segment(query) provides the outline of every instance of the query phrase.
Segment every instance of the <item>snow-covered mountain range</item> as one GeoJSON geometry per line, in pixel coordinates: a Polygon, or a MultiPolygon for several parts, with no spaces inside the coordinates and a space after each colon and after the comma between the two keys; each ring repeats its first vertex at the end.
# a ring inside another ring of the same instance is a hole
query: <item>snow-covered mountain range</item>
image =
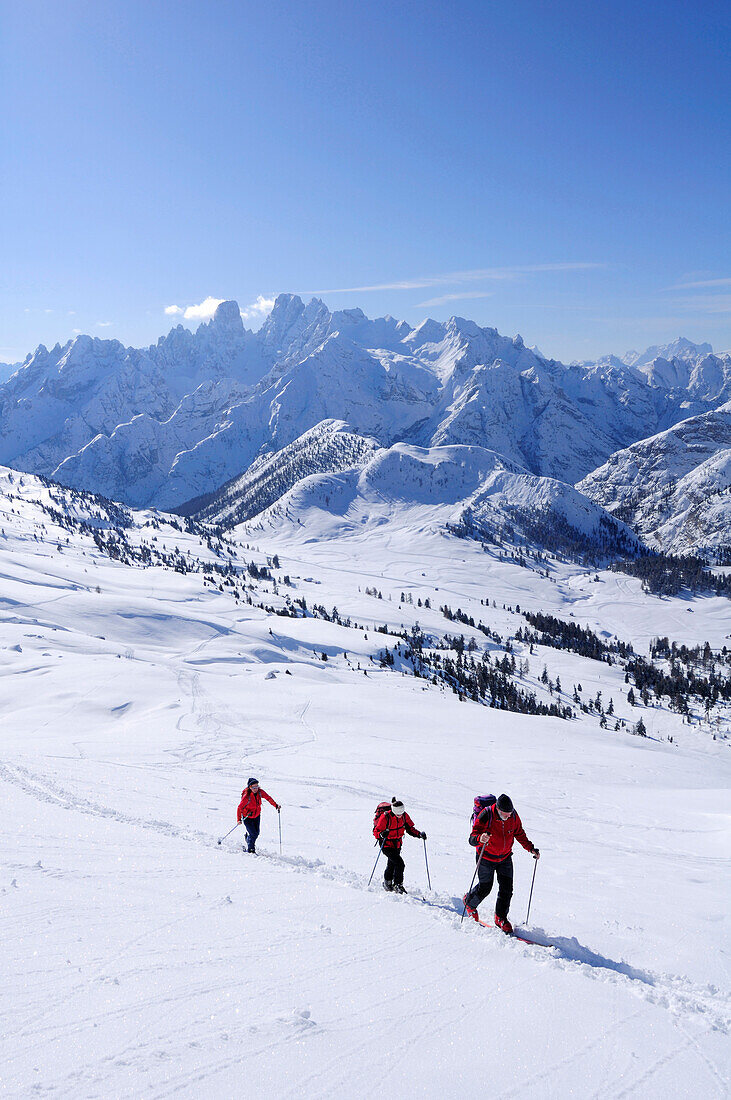
{"type": "Polygon", "coordinates": [[[448,527],[481,540],[512,540],[517,534],[537,546],[576,550],[602,547],[606,553],[627,553],[641,546],[633,532],[592,500],[564,482],[534,474],[492,450],[476,446],[454,445],[423,448],[401,443],[382,449],[374,439],[360,436],[341,421],[324,421],[273,455],[257,460],[249,471],[209,497],[190,502],[183,511],[203,521],[230,527],[256,518],[255,529],[286,521],[315,530],[337,531],[379,528],[395,519],[402,525],[406,515],[415,527],[426,530],[448,527]]]}
{"type": "Polygon", "coordinates": [[[328,419],[346,421],[355,436],[370,438],[383,448],[402,442],[420,446],[474,446],[490,449],[528,472],[573,484],[604,463],[611,454],[691,416],[711,412],[731,397],[731,356],[683,340],[648,353],[567,366],[529,350],[518,335],[512,339],[458,317],[444,323],[428,320],[415,328],[389,317],[371,320],[359,309],[332,312],[317,298],[305,305],[296,295],[279,295],[268,319],[256,334],[244,328],[236,302],[222,302],[212,320],[192,333],[180,325],[148,349],[125,348],[121,343],[81,336],[63,347],[39,347],[0,389],[0,462],[138,506],[173,507],[216,490],[328,419]]]}

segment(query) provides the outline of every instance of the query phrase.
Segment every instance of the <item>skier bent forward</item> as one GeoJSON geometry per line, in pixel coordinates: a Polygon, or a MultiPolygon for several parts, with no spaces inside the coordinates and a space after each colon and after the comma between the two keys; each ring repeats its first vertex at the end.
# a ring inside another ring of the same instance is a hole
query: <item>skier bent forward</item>
{"type": "Polygon", "coordinates": [[[540,858],[540,852],[527,837],[511,799],[507,794],[501,794],[495,803],[483,809],[474,822],[469,840],[470,845],[478,849],[475,858],[479,860],[477,883],[463,899],[467,913],[477,921],[477,906],[490,893],[496,874],[498,882],[498,896],[496,901],[494,921],[496,926],[509,935],[514,930],[507,916],[513,891],[513,874],[512,849],[515,838],[536,859],[540,858]]]}

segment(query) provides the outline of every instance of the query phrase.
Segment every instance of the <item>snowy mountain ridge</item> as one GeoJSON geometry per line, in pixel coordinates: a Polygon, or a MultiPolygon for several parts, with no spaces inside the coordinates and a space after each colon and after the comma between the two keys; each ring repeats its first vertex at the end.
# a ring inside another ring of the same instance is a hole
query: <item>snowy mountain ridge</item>
{"type": "Polygon", "coordinates": [[[324,538],[336,531],[368,529],[393,522],[404,523],[406,515],[423,530],[450,528],[470,537],[491,541],[521,537],[531,545],[607,556],[638,552],[642,545],[631,530],[569,484],[536,475],[494,451],[474,446],[447,445],[424,448],[401,443],[382,449],[374,439],[360,437],[342,422],[325,421],[280,451],[256,461],[248,472],[209,497],[187,503],[181,513],[203,521],[230,527],[248,521],[247,531],[287,521],[305,528],[311,538],[318,530],[324,538]]]}
{"type": "Polygon", "coordinates": [[[126,348],[117,341],[80,336],[62,348],[39,348],[0,389],[0,461],[138,506],[172,507],[213,491],[246,471],[258,457],[285,447],[324,420],[341,420],[387,447],[402,440],[417,445],[473,445],[495,450],[532,472],[573,483],[604,462],[611,453],[691,415],[706,412],[731,397],[731,357],[682,341],[658,351],[671,355],[629,365],[619,360],[566,366],[527,349],[523,342],[456,316],[445,323],[427,320],[415,328],[389,317],[371,320],[358,308],[331,312],[318,298],[306,304],[295,295],[280,295],[259,333],[245,330],[237,303],[222,302],[212,320],[193,333],[179,326],[146,350],[126,348]]]}

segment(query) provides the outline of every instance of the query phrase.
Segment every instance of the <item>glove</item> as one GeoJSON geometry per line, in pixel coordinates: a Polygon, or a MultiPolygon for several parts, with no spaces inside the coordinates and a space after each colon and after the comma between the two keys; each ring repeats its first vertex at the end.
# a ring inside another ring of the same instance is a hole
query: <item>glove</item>
{"type": "Polygon", "coordinates": [[[425,841],[427,839],[427,835],[426,832],[421,832],[420,837],[421,839],[425,841]]]}
{"type": "Polygon", "coordinates": [[[534,859],[538,860],[540,857],[540,852],[535,846],[532,850],[531,854],[533,855],[534,859]]]}
{"type": "Polygon", "coordinates": [[[489,840],[490,834],[488,833],[484,833],[480,835],[479,840],[481,844],[486,844],[489,840]]]}
{"type": "Polygon", "coordinates": [[[281,812],[281,804],[277,804],[276,807],[276,809],[278,813],[281,812]]]}
{"type": "Polygon", "coordinates": [[[386,831],[384,831],[379,834],[379,840],[380,840],[382,844],[387,839],[387,835],[388,835],[386,831]]]}

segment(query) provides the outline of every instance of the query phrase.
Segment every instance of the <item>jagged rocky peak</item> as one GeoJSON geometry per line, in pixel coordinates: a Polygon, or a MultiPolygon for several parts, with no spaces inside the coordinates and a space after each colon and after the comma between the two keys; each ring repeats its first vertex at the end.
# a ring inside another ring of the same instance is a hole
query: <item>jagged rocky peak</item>
{"type": "Polygon", "coordinates": [[[316,334],[320,334],[320,343],[325,334],[330,318],[330,312],[321,300],[313,297],[306,306],[301,298],[295,294],[279,294],[276,299],[273,307],[258,334],[264,353],[272,360],[278,357],[288,358],[291,354],[295,354],[312,345],[316,334]]]}
{"type": "Polygon", "coordinates": [[[222,301],[217,307],[213,317],[208,324],[212,329],[227,330],[237,332],[243,332],[244,327],[240,309],[238,303],[234,300],[222,301]]]}

